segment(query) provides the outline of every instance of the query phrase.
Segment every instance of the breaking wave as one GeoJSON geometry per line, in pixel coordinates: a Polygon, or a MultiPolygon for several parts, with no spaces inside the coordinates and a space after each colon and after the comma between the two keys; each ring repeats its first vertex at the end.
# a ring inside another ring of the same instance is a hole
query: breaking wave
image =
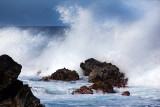
{"type": "Polygon", "coordinates": [[[79,68],[80,63],[89,58],[93,57],[101,61],[111,62],[119,67],[122,72],[125,72],[127,77],[129,77],[129,85],[151,85],[158,86],[160,81],[160,24],[160,10],[159,1],[157,0],[150,1],[146,0],[136,1],[117,0],[116,2],[112,0],[103,0],[100,2],[96,2],[96,1],[84,6],[76,5],[63,5],[57,6],[57,10],[60,14],[60,20],[64,23],[70,26],[70,28],[66,29],[64,33],[64,36],[56,35],[52,38],[48,36],[46,32],[40,32],[35,34],[29,30],[24,30],[14,27],[10,27],[0,28],[0,54],[8,54],[12,57],[18,62],[22,64],[23,67],[21,75],[36,75],[37,71],[41,71],[40,75],[49,75],[57,70],[57,69],[65,67],[69,69],[75,69],[81,76],[82,74],[80,67],[79,68]]]}

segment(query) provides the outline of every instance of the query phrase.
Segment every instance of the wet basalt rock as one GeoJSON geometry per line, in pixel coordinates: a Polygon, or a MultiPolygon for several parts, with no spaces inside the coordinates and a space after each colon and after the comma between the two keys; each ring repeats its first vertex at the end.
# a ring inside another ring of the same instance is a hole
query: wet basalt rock
{"type": "Polygon", "coordinates": [[[72,95],[79,94],[93,94],[93,90],[90,88],[86,86],[82,86],[82,87],[79,88],[81,89],[78,89],[72,92],[72,95]]]}
{"type": "Polygon", "coordinates": [[[115,93],[114,89],[113,91],[113,86],[109,84],[104,83],[99,81],[100,82],[97,82],[90,86],[89,87],[85,86],[80,87],[80,89],[78,89],[72,92],[72,95],[77,94],[93,94],[93,90],[94,90],[98,93],[104,93],[102,94],[109,93],[115,93]]]}
{"type": "Polygon", "coordinates": [[[103,94],[108,93],[115,93],[114,89],[113,91],[113,86],[107,83],[105,83],[98,81],[100,82],[96,82],[88,88],[96,90],[96,92],[102,92],[103,94]]]}
{"type": "Polygon", "coordinates": [[[6,88],[10,85],[17,79],[19,74],[20,74],[22,66],[14,61],[12,58],[6,55],[2,55],[1,57],[0,55],[0,91],[1,91],[6,88]]]}
{"type": "Polygon", "coordinates": [[[128,91],[124,91],[124,93],[123,91],[121,95],[124,96],[130,96],[130,92],[128,91]]]}
{"type": "Polygon", "coordinates": [[[0,107],[42,107],[44,106],[40,104],[40,100],[34,96],[31,90],[28,86],[29,85],[23,85],[23,82],[19,80],[17,80],[19,74],[20,74],[22,66],[16,62],[10,57],[7,55],[3,55],[1,56],[0,57],[0,107]]]}
{"type": "Polygon", "coordinates": [[[77,72],[73,70],[74,71],[69,70],[65,68],[61,69],[58,70],[50,76],[44,77],[40,80],[46,81],[53,80],[69,81],[74,81],[79,80],[79,76],[77,72]]]}
{"type": "Polygon", "coordinates": [[[126,87],[128,80],[128,78],[126,78],[124,73],[120,72],[118,67],[114,65],[110,64],[112,63],[101,62],[96,60],[92,58],[89,59],[84,62],[86,63],[81,63],[80,66],[82,69],[85,76],[88,76],[88,81],[92,83],[94,83],[100,81],[105,83],[106,82],[112,85],[112,86],[119,87],[119,88],[122,87],[126,87]]]}

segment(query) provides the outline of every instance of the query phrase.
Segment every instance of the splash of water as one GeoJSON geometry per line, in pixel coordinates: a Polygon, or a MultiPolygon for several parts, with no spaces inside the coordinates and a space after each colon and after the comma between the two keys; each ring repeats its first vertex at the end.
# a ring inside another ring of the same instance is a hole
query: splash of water
{"type": "Polygon", "coordinates": [[[115,3],[114,1],[109,0],[107,1],[103,1],[100,3],[93,4],[91,7],[84,8],[80,7],[58,7],[58,10],[61,14],[61,20],[65,23],[71,24],[71,31],[67,33],[67,37],[65,41],[64,45],[68,47],[66,51],[73,56],[77,56],[82,59],[93,57],[102,61],[112,62],[120,67],[121,71],[125,72],[130,79],[129,84],[140,85],[151,85],[149,84],[157,85],[159,84],[160,76],[156,75],[160,73],[159,64],[160,66],[159,60],[160,56],[159,52],[160,46],[159,44],[160,38],[159,36],[160,32],[158,29],[160,28],[160,20],[159,22],[160,14],[160,7],[157,5],[158,1],[142,1],[134,3],[132,1],[123,3],[125,2],[119,0],[115,3]]]}
{"type": "Polygon", "coordinates": [[[115,3],[114,1],[110,0],[102,0],[101,3],[96,2],[89,5],[85,7],[77,6],[58,6],[57,10],[61,15],[61,20],[65,23],[69,24],[71,28],[65,32],[65,36],[64,40],[60,40],[54,39],[48,42],[46,47],[38,56],[34,56],[35,48],[42,44],[44,41],[49,40],[44,38],[44,36],[38,35],[30,35],[27,30],[25,32],[14,28],[2,29],[0,31],[0,46],[0,50],[1,54],[5,53],[10,55],[22,64],[24,68],[21,75],[35,75],[37,71],[41,70],[42,71],[41,75],[48,75],[56,71],[57,69],[65,67],[69,69],[73,69],[77,70],[80,75],[82,75],[79,64],[88,58],[93,57],[101,61],[111,62],[119,67],[121,71],[126,73],[129,78],[129,85],[159,85],[160,77],[159,75],[160,71],[160,41],[159,32],[160,24],[160,7],[156,5],[158,1],[139,1],[135,2],[131,1],[126,2],[119,0],[115,3]]]}

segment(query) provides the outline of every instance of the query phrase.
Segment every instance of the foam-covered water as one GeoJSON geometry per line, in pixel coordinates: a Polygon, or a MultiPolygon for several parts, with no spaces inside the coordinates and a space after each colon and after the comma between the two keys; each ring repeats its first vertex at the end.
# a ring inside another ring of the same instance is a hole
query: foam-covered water
{"type": "Polygon", "coordinates": [[[55,81],[49,82],[37,81],[41,78],[39,77],[20,77],[24,82],[25,83],[30,84],[28,85],[32,87],[32,91],[36,97],[40,98],[42,104],[46,105],[46,107],[82,107],[80,106],[87,107],[96,107],[121,106],[125,107],[134,106],[144,106],[148,107],[152,106],[160,106],[160,87],[147,87],[131,86],[128,88],[119,88],[121,89],[115,88],[115,89],[117,93],[113,94],[104,94],[98,93],[91,95],[73,95],[71,94],[73,90],[77,89],[82,86],[87,85],[85,86],[89,86],[93,83],[88,83],[87,80],[88,79],[82,78],[80,80],[73,82],[69,82],[55,81]],[[123,96],[120,94],[124,91],[130,91],[131,95],[129,97],[127,96],[123,96]]]}

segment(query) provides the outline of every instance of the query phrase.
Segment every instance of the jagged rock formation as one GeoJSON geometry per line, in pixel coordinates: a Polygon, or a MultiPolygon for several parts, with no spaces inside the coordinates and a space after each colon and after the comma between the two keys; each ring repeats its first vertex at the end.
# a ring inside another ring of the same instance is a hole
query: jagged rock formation
{"type": "Polygon", "coordinates": [[[76,71],[72,71],[65,68],[61,69],[58,70],[50,76],[44,77],[40,80],[46,81],[53,80],[69,81],[74,81],[79,80],[79,76],[77,72],[76,71]]]}
{"type": "Polygon", "coordinates": [[[72,92],[72,95],[77,94],[93,94],[93,90],[95,90],[98,94],[99,92],[104,94],[107,93],[115,93],[114,89],[113,91],[113,86],[109,84],[104,83],[99,81],[100,82],[97,82],[90,86],[89,87],[85,86],[80,87],[80,89],[78,89],[72,92]]]}
{"type": "Polygon", "coordinates": [[[12,58],[6,55],[2,55],[1,57],[0,55],[0,91],[1,91],[6,88],[10,85],[17,79],[19,74],[20,74],[22,66],[14,61],[13,60],[12,58]]]}
{"type": "Polygon", "coordinates": [[[20,74],[22,66],[16,62],[10,57],[7,55],[3,55],[1,56],[0,57],[0,107],[42,107],[44,106],[40,104],[40,100],[33,95],[30,88],[29,89],[28,85],[23,85],[23,82],[19,80],[17,80],[19,74],[20,74]]]}
{"type": "Polygon", "coordinates": [[[125,74],[119,71],[119,68],[114,65],[110,64],[112,63],[101,62],[96,60],[92,58],[89,59],[84,62],[86,63],[81,63],[80,66],[82,69],[85,76],[88,76],[88,81],[91,82],[95,83],[96,82],[100,81],[106,83],[106,82],[112,85],[112,86],[119,87],[126,87],[128,80],[128,78],[125,78],[125,74]]]}
{"type": "Polygon", "coordinates": [[[82,87],[79,88],[81,89],[77,89],[71,93],[73,94],[71,95],[78,94],[93,94],[93,93],[92,89],[86,86],[82,86],[82,87]]]}
{"type": "Polygon", "coordinates": [[[98,81],[100,82],[96,82],[88,88],[96,90],[96,92],[102,92],[103,94],[108,93],[115,93],[114,89],[113,91],[113,86],[107,83],[105,83],[98,81]]]}

